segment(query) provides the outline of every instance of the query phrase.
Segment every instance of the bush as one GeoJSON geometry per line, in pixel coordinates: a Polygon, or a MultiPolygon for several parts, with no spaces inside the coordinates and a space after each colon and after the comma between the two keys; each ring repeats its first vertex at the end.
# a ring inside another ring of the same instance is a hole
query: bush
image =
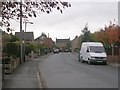
{"type": "Polygon", "coordinates": [[[8,57],[9,56],[15,57],[14,58],[18,56],[19,52],[19,45],[14,42],[10,42],[6,43],[6,45],[4,47],[4,52],[7,53],[8,57]]]}
{"type": "Polygon", "coordinates": [[[27,55],[32,52],[31,51],[30,45],[25,45],[25,54],[27,55]]]}
{"type": "Polygon", "coordinates": [[[26,44],[25,47],[25,54],[28,55],[30,55],[28,54],[32,52],[30,51],[35,51],[36,50],[36,46],[33,44],[26,44]]]}
{"type": "Polygon", "coordinates": [[[42,47],[40,47],[40,55],[44,55],[45,53],[45,49],[42,47]]]}

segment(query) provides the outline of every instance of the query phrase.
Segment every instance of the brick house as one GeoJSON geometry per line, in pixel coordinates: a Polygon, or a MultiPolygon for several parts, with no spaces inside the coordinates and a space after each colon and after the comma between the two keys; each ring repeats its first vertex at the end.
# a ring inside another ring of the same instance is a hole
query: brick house
{"type": "Polygon", "coordinates": [[[38,44],[44,44],[44,45],[48,47],[46,48],[52,49],[54,46],[55,42],[50,38],[48,37],[50,36],[46,37],[48,36],[44,33],[42,33],[40,37],[39,35],[39,37],[35,39],[35,43],[38,44]]]}

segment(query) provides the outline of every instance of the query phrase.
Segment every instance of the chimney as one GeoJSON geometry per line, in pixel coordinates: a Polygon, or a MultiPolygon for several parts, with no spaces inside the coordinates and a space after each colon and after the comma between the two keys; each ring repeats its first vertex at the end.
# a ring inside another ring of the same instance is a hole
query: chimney
{"type": "Polygon", "coordinates": [[[49,37],[49,32],[48,34],[48,39],[49,37]]]}

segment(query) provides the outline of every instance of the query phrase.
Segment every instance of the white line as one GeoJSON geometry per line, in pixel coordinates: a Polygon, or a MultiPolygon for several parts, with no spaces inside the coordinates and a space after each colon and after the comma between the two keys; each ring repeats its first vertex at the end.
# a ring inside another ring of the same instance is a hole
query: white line
{"type": "Polygon", "coordinates": [[[39,88],[42,88],[40,77],[38,71],[37,72],[37,77],[39,84],[39,88]]]}

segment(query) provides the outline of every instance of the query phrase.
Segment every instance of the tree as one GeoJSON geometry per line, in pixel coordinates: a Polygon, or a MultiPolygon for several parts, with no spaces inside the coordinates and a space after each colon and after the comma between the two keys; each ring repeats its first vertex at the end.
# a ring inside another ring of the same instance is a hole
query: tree
{"type": "Polygon", "coordinates": [[[1,8],[2,14],[2,20],[1,25],[3,25],[7,27],[7,31],[8,31],[12,30],[10,28],[10,19],[20,20],[20,16],[21,17],[25,19],[28,19],[28,17],[37,17],[38,14],[42,12],[45,13],[50,14],[48,13],[53,12],[51,11],[55,8],[61,12],[62,14],[63,8],[67,7],[71,7],[71,4],[67,2],[65,2],[54,0],[41,0],[37,1],[33,0],[25,0],[22,2],[15,2],[15,0],[13,2],[12,0],[10,1],[2,2],[2,10],[1,8]]]}
{"type": "Polygon", "coordinates": [[[110,24],[109,26],[105,28],[105,30],[108,36],[108,41],[110,45],[111,43],[111,45],[116,43],[118,40],[118,26],[114,24],[110,24]]]}
{"type": "Polygon", "coordinates": [[[96,42],[98,42],[99,41],[97,37],[98,35],[98,31],[97,31],[93,33],[91,33],[90,38],[91,36],[91,41],[96,42]]]}
{"type": "Polygon", "coordinates": [[[87,23],[82,31],[83,35],[81,36],[82,40],[82,42],[86,42],[91,41],[91,37],[90,36],[91,34],[89,30],[88,29],[88,25],[87,23]]]}
{"type": "Polygon", "coordinates": [[[116,42],[120,42],[119,33],[119,26],[116,24],[110,22],[109,26],[106,26],[98,32],[96,34],[98,35],[96,35],[98,40],[104,43],[106,43],[110,45],[114,45],[116,42]]]}
{"type": "Polygon", "coordinates": [[[120,26],[116,25],[118,24],[112,23],[110,20],[110,24],[108,26],[104,25],[106,26],[102,29],[100,29],[100,31],[95,32],[94,35],[94,40],[97,39],[95,40],[103,43],[105,47],[110,49],[111,46],[112,50],[111,48],[112,52],[112,55],[114,55],[114,46],[119,46],[120,44],[120,26]]]}
{"type": "Polygon", "coordinates": [[[103,29],[101,29],[97,34],[97,40],[103,43],[104,44],[108,44],[108,36],[105,30],[103,29]]]}
{"type": "Polygon", "coordinates": [[[14,35],[10,34],[9,34],[4,31],[3,33],[2,31],[2,41],[3,45],[8,42],[15,42],[20,40],[14,35]]]}
{"type": "Polygon", "coordinates": [[[14,35],[12,35],[12,37],[10,41],[10,42],[14,42],[19,41],[18,37],[17,37],[14,35]]]}

